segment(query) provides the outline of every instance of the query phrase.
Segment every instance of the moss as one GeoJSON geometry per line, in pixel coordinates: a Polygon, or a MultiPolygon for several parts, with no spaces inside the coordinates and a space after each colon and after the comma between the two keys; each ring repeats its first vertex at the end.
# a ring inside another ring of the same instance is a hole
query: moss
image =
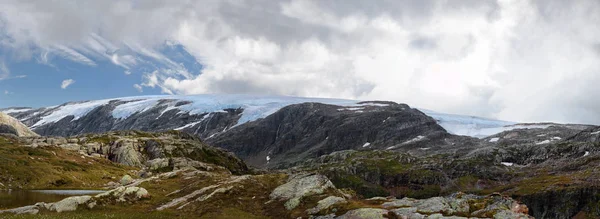
{"type": "Polygon", "coordinates": [[[360,196],[365,197],[386,196],[388,193],[384,188],[378,185],[374,185],[369,183],[362,179],[354,175],[338,174],[327,174],[332,182],[337,188],[344,189],[349,189],[354,191],[360,196]]]}
{"type": "Polygon", "coordinates": [[[113,136],[106,134],[104,135],[89,135],[88,138],[87,142],[92,142],[99,143],[107,145],[112,144],[115,140],[116,142],[117,138],[113,136]]]}

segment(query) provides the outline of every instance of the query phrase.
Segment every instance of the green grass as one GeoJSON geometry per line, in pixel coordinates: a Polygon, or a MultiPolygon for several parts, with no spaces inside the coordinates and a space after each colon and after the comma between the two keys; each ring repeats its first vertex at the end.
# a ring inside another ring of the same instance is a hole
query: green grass
{"type": "Polygon", "coordinates": [[[117,179],[135,169],[134,168],[116,164],[102,158],[83,157],[77,152],[69,151],[56,147],[34,148],[24,147],[0,137],[0,181],[5,187],[0,186],[0,189],[44,189],[67,188],[100,188],[108,182],[113,181],[111,177],[117,179]]]}

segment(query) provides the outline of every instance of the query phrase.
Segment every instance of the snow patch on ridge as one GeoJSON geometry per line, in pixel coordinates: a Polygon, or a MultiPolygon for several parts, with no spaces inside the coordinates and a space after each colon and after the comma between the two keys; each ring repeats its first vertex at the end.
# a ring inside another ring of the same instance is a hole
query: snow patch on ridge
{"type": "Polygon", "coordinates": [[[64,118],[68,116],[74,116],[73,120],[76,120],[86,115],[91,111],[97,107],[107,104],[110,100],[101,100],[99,101],[91,101],[67,104],[56,107],[50,109],[51,113],[45,116],[40,120],[32,126],[32,128],[40,126],[49,123],[57,122],[64,118]]]}
{"type": "Polygon", "coordinates": [[[159,100],[157,99],[148,99],[144,100],[139,100],[119,105],[113,110],[112,115],[114,118],[119,119],[125,119],[136,113],[141,113],[146,111],[157,105],[159,100]]]}

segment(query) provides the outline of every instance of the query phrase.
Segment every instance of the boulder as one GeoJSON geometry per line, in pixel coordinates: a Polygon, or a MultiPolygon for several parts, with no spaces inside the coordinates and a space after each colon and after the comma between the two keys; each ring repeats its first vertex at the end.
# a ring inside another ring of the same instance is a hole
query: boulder
{"type": "Polygon", "coordinates": [[[270,195],[270,199],[273,200],[286,201],[285,206],[287,210],[291,210],[297,207],[303,197],[319,194],[323,194],[329,189],[335,189],[335,187],[331,181],[326,177],[322,175],[311,175],[303,177],[298,177],[294,178],[288,182],[276,188],[270,195]]]}
{"type": "Polygon", "coordinates": [[[129,175],[124,175],[121,179],[120,181],[121,185],[127,185],[133,182],[133,178],[129,175]]]}
{"type": "Polygon", "coordinates": [[[362,208],[358,209],[352,210],[337,218],[338,219],[387,219],[388,211],[383,209],[371,208],[362,208]]]}
{"type": "Polygon", "coordinates": [[[323,210],[327,209],[332,206],[339,203],[347,203],[347,201],[343,198],[335,196],[330,196],[326,198],[319,201],[318,202],[316,207],[307,210],[308,215],[309,214],[315,214],[323,210]]]}
{"type": "Polygon", "coordinates": [[[48,204],[45,205],[45,208],[51,211],[60,212],[70,211],[74,211],[77,210],[78,206],[81,205],[85,204],[89,208],[93,208],[94,205],[95,207],[95,202],[93,201],[91,196],[79,196],[69,197],[57,202],[48,204]]]}
{"type": "Polygon", "coordinates": [[[395,209],[391,210],[395,215],[401,217],[399,218],[408,219],[421,219],[425,218],[425,215],[423,215],[417,212],[417,208],[415,207],[409,207],[407,208],[403,208],[395,209]]]}
{"type": "Polygon", "coordinates": [[[131,202],[141,200],[139,199],[149,198],[150,196],[147,190],[143,188],[139,187],[126,187],[122,186],[117,188],[110,191],[99,194],[94,197],[95,199],[106,200],[114,200],[117,202],[131,202]]]}
{"type": "Polygon", "coordinates": [[[404,198],[399,200],[395,200],[388,202],[383,203],[382,206],[385,208],[389,208],[408,207],[413,207],[416,202],[416,200],[411,198],[406,198],[406,197],[404,198]]]}

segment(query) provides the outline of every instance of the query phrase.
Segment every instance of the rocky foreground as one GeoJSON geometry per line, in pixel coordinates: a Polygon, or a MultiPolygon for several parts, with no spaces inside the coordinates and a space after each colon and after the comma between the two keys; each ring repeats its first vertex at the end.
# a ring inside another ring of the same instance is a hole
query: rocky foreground
{"type": "Polygon", "coordinates": [[[97,217],[129,218],[133,215],[143,215],[147,218],[193,217],[208,218],[426,218],[461,218],[472,217],[495,218],[528,218],[527,207],[510,198],[499,195],[481,196],[458,193],[447,196],[424,199],[380,197],[366,199],[349,189],[338,189],[326,176],[310,172],[299,172],[292,174],[281,172],[266,173],[249,169],[241,161],[225,151],[205,145],[199,140],[185,134],[176,132],[154,134],[137,132],[119,132],[105,135],[91,135],[72,138],[22,138],[6,136],[0,137],[0,148],[0,152],[15,163],[4,163],[0,168],[3,173],[0,182],[3,189],[78,188],[106,188],[110,191],[93,196],[76,196],[52,203],[38,203],[14,209],[0,210],[0,216],[4,218],[20,217],[31,214],[42,215],[47,218],[78,217],[92,218],[97,217]],[[42,162],[50,164],[27,167],[53,173],[49,178],[25,175],[20,162],[42,162]],[[101,173],[91,168],[105,166],[107,171],[101,173]],[[59,166],[61,161],[68,162],[69,167],[59,166]]]}

